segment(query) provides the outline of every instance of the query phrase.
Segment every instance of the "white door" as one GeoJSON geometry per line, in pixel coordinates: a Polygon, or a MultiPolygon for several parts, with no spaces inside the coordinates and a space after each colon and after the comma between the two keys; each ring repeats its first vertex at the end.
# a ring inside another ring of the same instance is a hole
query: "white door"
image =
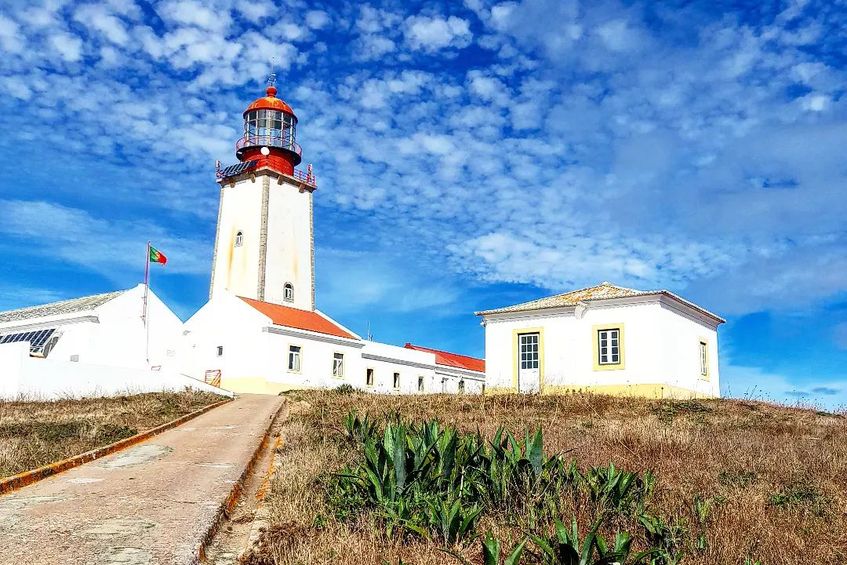
{"type": "Polygon", "coordinates": [[[539,333],[518,334],[518,350],[519,354],[518,363],[518,390],[522,393],[534,393],[539,392],[540,386],[539,353],[539,333]]]}

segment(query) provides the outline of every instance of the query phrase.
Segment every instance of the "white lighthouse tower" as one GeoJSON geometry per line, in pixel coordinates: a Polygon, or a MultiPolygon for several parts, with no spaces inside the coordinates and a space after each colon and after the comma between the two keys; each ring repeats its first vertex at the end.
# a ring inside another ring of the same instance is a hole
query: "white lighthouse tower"
{"type": "Polygon", "coordinates": [[[253,101],[243,113],[244,134],[236,143],[236,153],[239,163],[225,168],[218,166],[217,175],[221,190],[210,290],[210,299],[225,289],[239,296],[310,311],[315,309],[314,289],[315,285],[312,193],[317,187],[310,165],[307,173],[294,168],[301,162],[301,148],[296,142],[297,118],[289,105],[276,96],[275,77],[271,75],[265,96],[253,101]]]}

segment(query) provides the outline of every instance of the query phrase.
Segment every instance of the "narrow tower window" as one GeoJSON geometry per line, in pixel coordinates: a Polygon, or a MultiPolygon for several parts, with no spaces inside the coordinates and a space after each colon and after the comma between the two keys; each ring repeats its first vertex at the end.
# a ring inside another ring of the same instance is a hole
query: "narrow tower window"
{"type": "Polygon", "coordinates": [[[241,247],[243,244],[243,234],[240,230],[236,235],[235,240],[235,247],[241,247]]]}
{"type": "Polygon", "coordinates": [[[293,295],[294,291],[292,283],[285,283],[284,288],[284,292],[283,299],[288,302],[293,302],[294,299],[293,295]]]}

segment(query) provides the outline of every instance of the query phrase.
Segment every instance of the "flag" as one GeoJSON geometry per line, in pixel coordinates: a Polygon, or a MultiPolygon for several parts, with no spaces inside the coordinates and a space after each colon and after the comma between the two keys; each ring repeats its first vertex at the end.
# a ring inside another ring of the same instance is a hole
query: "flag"
{"type": "Polygon", "coordinates": [[[149,245],[149,262],[160,263],[164,265],[167,263],[167,257],[161,252],[155,248],[149,245]]]}

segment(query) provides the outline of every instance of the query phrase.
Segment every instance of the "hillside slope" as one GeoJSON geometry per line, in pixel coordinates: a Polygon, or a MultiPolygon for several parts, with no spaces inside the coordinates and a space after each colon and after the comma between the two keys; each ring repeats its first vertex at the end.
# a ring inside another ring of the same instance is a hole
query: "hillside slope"
{"type": "MultiPolygon", "coordinates": [[[[333,474],[362,460],[361,449],[346,438],[343,422],[350,410],[376,418],[381,426],[397,417],[414,423],[434,418],[490,440],[500,425],[522,438],[526,430],[542,429],[546,454],[564,452],[582,470],[610,464],[641,475],[652,470],[657,480],[646,507],[668,525],[687,564],[761,564],[835,563],[847,560],[847,420],[846,416],[738,400],[666,401],[587,395],[552,397],[505,396],[487,397],[422,396],[394,397],[326,392],[292,394],[292,414],[282,433],[286,445],[272,491],[270,504],[273,524],[252,556],[252,563],[398,563],[427,564],[461,562],[441,550],[443,543],[395,528],[387,535],[384,513],[377,509],[346,512],[334,498],[333,474]]],[[[508,547],[531,533],[550,533],[551,519],[512,511],[484,512],[477,525],[476,537],[490,531],[508,547]]],[[[583,536],[592,520],[585,497],[575,492],[556,492],[558,516],[568,525],[576,518],[583,536]]],[[[618,531],[631,532],[634,546],[648,548],[648,537],[636,515],[615,515],[606,521],[600,531],[608,538],[618,531]]],[[[479,538],[468,537],[450,549],[473,563],[482,563],[479,538]]],[[[531,552],[539,553],[529,544],[522,563],[537,563],[531,552]]]]}

